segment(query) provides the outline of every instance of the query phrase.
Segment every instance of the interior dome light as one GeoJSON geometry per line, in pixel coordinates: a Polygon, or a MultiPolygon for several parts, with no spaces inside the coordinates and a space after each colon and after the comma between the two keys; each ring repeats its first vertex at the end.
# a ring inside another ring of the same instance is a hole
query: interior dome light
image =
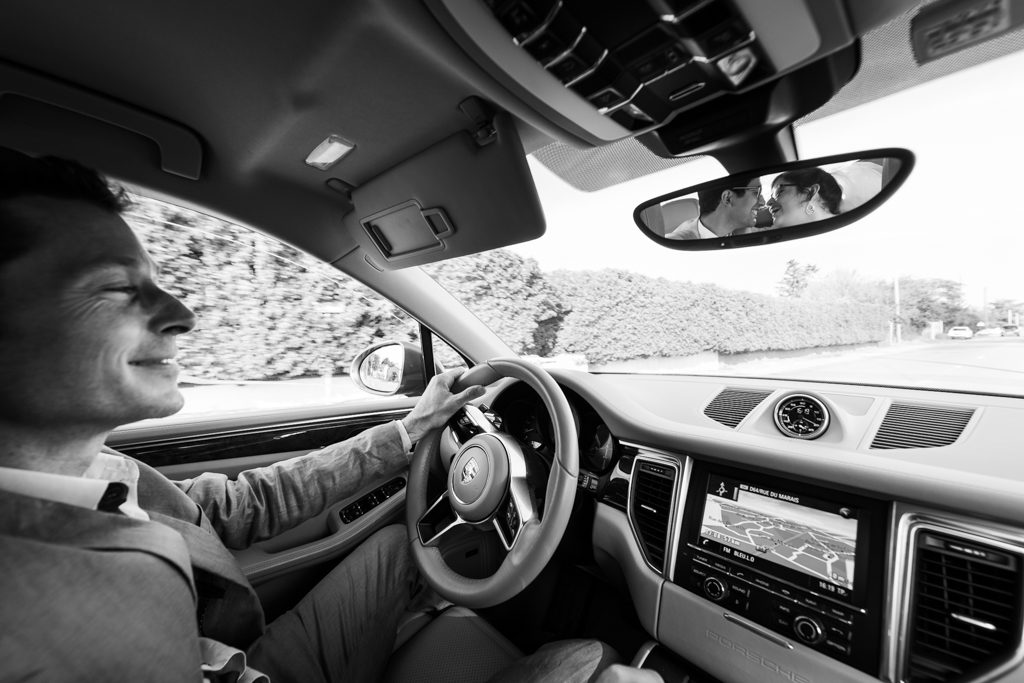
{"type": "Polygon", "coordinates": [[[331,135],[318,145],[305,159],[305,163],[310,166],[322,171],[326,171],[347,154],[355,148],[354,144],[348,142],[338,135],[331,135]]]}

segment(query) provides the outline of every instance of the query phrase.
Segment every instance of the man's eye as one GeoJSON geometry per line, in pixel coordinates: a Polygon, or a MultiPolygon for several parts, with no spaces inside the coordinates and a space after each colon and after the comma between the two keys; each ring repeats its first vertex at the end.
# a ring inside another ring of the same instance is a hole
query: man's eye
{"type": "Polygon", "coordinates": [[[122,285],[120,286],[107,287],[104,291],[110,292],[123,293],[133,295],[138,292],[138,287],[131,285],[122,285]]]}

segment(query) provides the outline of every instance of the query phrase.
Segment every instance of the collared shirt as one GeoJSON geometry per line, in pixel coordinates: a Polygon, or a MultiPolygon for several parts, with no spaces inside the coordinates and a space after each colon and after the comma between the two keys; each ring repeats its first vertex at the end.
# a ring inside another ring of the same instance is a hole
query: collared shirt
{"type": "Polygon", "coordinates": [[[698,220],[697,225],[697,229],[698,235],[700,239],[717,239],[719,235],[717,235],[705,226],[701,220],[698,220]]]}
{"type": "MultiPolygon", "coordinates": [[[[37,498],[95,510],[111,482],[122,483],[128,487],[127,500],[117,508],[124,515],[149,522],[150,516],[138,506],[139,467],[133,460],[114,454],[99,452],[81,477],[12,468],[0,467],[0,490],[37,498]]],[[[204,683],[230,680],[239,683],[269,683],[269,679],[259,671],[247,666],[245,652],[208,638],[200,637],[201,667],[204,683]]],[[[399,431],[405,434],[403,442],[409,440],[403,424],[399,431]]]]}
{"type": "Polygon", "coordinates": [[[96,510],[110,482],[124,483],[128,488],[128,499],[119,507],[119,511],[132,518],[149,521],[149,515],[138,506],[138,488],[139,470],[134,462],[125,458],[100,452],[81,477],[13,468],[0,467],[0,490],[89,509],[96,510]]]}
{"type": "Polygon", "coordinates": [[[665,235],[666,239],[716,239],[719,237],[705,226],[699,218],[691,218],[677,226],[676,228],[665,235]]]}

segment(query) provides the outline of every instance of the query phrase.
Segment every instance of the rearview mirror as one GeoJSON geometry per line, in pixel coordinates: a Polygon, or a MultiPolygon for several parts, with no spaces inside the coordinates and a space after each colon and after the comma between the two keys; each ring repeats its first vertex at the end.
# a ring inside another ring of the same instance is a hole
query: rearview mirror
{"type": "Polygon", "coordinates": [[[784,241],[827,232],[859,220],[886,201],[903,183],[914,165],[914,155],[906,149],[882,149],[796,162],[736,174],[651,199],[636,208],[633,218],[645,235],[666,247],[684,250],[701,250],[744,247],[784,241]]]}

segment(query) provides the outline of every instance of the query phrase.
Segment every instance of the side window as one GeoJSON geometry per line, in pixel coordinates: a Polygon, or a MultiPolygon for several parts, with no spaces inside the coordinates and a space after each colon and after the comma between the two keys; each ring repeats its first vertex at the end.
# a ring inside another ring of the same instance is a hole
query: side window
{"type": "Polygon", "coordinates": [[[178,338],[181,390],[186,400],[184,410],[166,420],[185,421],[239,412],[372,399],[349,379],[349,365],[356,354],[374,342],[385,340],[419,341],[419,325],[396,306],[351,278],[310,256],[259,233],[203,214],[146,198],[134,197],[135,204],[125,217],[161,268],[160,285],[183,300],[198,315],[196,329],[178,338]]]}
{"type": "Polygon", "coordinates": [[[432,346],[436,365],[440,364],[444,370],[448,370],[458,368],[465,370],[468,366],[464,358],[446,342],[435,335],[432,335],[432,346]]]}

